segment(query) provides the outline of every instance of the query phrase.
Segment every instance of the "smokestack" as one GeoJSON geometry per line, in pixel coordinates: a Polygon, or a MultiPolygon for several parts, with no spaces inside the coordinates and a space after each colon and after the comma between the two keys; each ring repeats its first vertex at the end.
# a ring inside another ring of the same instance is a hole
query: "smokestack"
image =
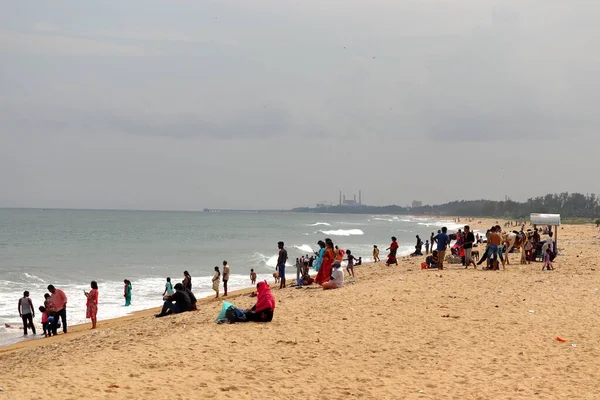
{"type": "Polygon", "coordinates": [[[354,194],[354,201],[356,204],[356,194],[354,194]]]}
{"type": "Polygon", "coordinates": [[[359,190],[359,205],[362,205],[362,201],[361,190],[359,190]]]}
{"type": "Polygon", "coordinates": [[[339,204],[341,207],[342,203],[342,193],[340,190],[339,195],[339,204]]]}

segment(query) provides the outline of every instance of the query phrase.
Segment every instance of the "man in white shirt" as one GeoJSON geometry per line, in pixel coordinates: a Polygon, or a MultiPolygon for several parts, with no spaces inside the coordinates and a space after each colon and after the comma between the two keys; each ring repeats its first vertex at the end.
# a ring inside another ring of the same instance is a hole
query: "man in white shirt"
{"type": "Polygon", "coordinates": [[[343,287],[344,275],[343,269],[341,268],[341,264],[336,263],[332,266],[334,267],[332,271],[330,280],[322,285],[323,289],[325,290],[339,288],[343,287]]]}

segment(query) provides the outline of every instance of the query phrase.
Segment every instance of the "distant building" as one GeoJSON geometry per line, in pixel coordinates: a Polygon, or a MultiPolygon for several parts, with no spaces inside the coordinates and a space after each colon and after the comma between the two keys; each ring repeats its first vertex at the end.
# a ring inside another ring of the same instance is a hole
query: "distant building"
{"type": "Polygon", "coordinates": [[[422,201],[418,201],[414,200],[412,202],[412,208],[418,208],[422,207],[422,201]]]}
{"type": "Polygon", "coordinates": [[[358,200],[358,202],[356,194],[353,196],[353,199],[346,199],[346,195],[344,194],[340,191],[339,204],[341,206],[351,206],[355,207],[363,205],[362,204],[362,193],[363,192],[359,191],[358,200]]]}

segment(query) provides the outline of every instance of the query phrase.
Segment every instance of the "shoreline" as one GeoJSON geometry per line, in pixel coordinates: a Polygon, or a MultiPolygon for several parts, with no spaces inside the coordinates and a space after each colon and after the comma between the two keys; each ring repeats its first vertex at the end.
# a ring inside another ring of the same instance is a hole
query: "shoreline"
{"type": "MultiPolygon", "coordinates": [[[[157,319],[149,315],[154,309],[107,321],[92,333],[85,324],[80,331],[43,340],[17,344],[0,351],[1,396],[17,400],[33,398],[29,389],[33,378],[46,383],[47,391],[60,391],[63,399],[91,398],[168,399],[175,395],[193,398],[280,399],[299,398],[339,399],[353,397],[380,399],[548,398],[596,398],[600,392],[600,373],[597,368],[599,326],[594,323],[600,287],[600,272],[596,272],[594,248],[600,236],[596,227],[589,225],[561,225],[559,252],[553,271],[541,271],[542,262],[520,265],[518,254],[510,254],[506,270],[465,269],[459,264],[450,264],[443,270],[420,270],[421,257],[401,257],[397,266],[385,267],[384,262],[365,264],[356,269],[356,280],[346,279],[342,289],[326,290],[313,286],[273,291],[277,306],[271,323],[214,324],[223,300],[231,301],[238,308],[249,308],[257,299],[247,296],[251,290],[240,290],[216,301],[211,298],[198,299],[199,310],[157,319]]],[[[476,219],[468,224],[475,229],[485,228],[492,222],[476,219]]]]}
{"type": "MultiPolygon", "coordinates": [[[[6,354],[11,352],[39,347],[49,344],[55,344],[85,335],[112,329],[128,322],[135,321],[145,318],[150,317],[154,318],[155,314],[159,313],[162,307],[162,302],[160,306],[134,311],[128,315],[101,320],[98,320],[97,327],[94,331],[90,328],[91,322],[84,323],[68,326],[69,332],[65,335],[59,327],[58,335],[50,337],[45,337],[41,334],[36,335],[36,338],[26,339],[0,347],[0,355],[6,354]]],[[[212,296],[208,296],[197,298],[197,306],[200,312],[200,307],[215,301],[222,301],[222,299],[231,299],[249,295],[256,289],[251,286],[249,287],[230,291],[226,298],[221,294],[217,300],[212,296]]],[[[270,283],[272,290],[275,285],[270,283]]],[[[194,313],[199,311],[191,311],[187,313],[194,313]]]]}
{"type": "MultiPolygon", "coordinates": [[[[155,307],[134,311],[128,315],[100,320],[98,320],[98,325],[96,330],[90,330],[91,322],[81,323],[69,326],[69,332],[65,335],[59,328],[59,335],[50,337],[43,337],[43,334],[39,334],[34,338],[20,340],[0,347],[0,355],[6,354],[11,352],[39,347],[48,344],[56,344],[70,339],[79,337],[84,335],[111,329],[122,325],[128,322],[136,321],[148,317],[154,317],[154,314],[159,313],[163,303],[155,307]]],[[[231,291],[226,298],[229,299],[247,296],[256,289],[249,285],[248,287],[231,291]]],[[[199,309],[203,305],[209,304],[217,299],[211,295],[203,297],[197,299],[197,305],[199,309]]],[[[482,229],[479,225],[486,226],[494,221],[490,219],[480,219],[481,223],[470,222],[473,229],[482,229]]],[[[363,263],[360,267],[385,263],[385,254],[383,254],[380,262],[376,263],[371,261],[363,263]]],[[[398,256],[398,260],[414,259],[407,254],[398,256]]],[[[278,290],[278,284],[273,283],[267,280],[272,290],[278,290]]],[[[448,220],[436,218],[435,220],[439,222],[446,222],[458,224],[448,220]]],[[[223,298],[222,294],[219,296],[219,303],[223,298]]]]}

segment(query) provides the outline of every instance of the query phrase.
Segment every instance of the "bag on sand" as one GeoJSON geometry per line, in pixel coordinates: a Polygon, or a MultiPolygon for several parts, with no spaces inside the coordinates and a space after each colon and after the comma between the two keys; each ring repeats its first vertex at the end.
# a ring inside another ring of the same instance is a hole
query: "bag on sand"
{"type": "Polygon", "coordinates": [[[228,308],[234,306],[230,303],[228,302],[223,302],[223,304],[222,308],[215,321],[216,322],[220,320],[222,320],[226,318],[226,312],[228,308]]]}
{"type": "Polygon", "coordinates": [[[247,322],[247,320],[246,315],[244,310],[239,309],[232,305],[226,310],[226,314],[225,317],[230,323],[243,322],[247,322]]]}

